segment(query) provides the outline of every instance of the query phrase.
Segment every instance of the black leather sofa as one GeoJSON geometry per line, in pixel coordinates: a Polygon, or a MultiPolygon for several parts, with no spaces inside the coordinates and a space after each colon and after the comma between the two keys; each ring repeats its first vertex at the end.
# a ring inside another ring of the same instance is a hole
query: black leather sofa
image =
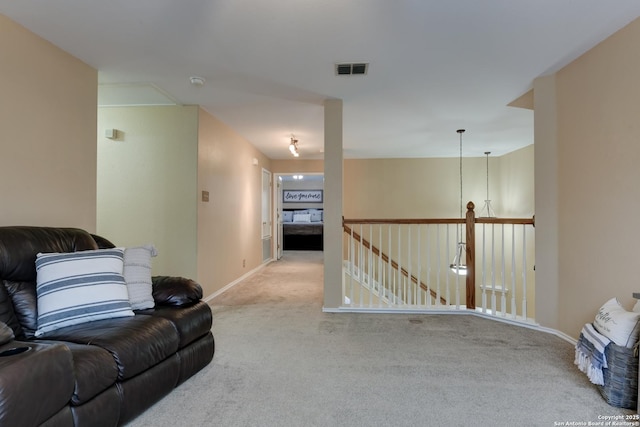
{"type": "Polygon", "coordinates": [[[214,355],[214,340],[211,332],[212,314],[209,306],[202,301],[202,288],[190,279],[171,277],[153,277],[154,308],[135,312],[135,316],[92,321],[55,330],[37,338],[33,335],[38,325],[35,258],[38,252],[70,252],[113,247],[109,241],[79,229],[40,227],[0,227],[0,392],[0,426],[89,426],[93,427],[122,425],[133,419],[209,363],[214,355]]]}

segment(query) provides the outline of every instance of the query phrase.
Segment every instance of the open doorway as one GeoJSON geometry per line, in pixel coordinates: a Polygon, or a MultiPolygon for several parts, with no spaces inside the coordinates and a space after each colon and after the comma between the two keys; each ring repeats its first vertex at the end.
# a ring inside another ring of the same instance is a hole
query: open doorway
{"type": "Polygon", "coordinates": [[[283,251],[292,250],[304,250],[323,251],[323,214],[324,192],[324,176],[320,173],[291,173],[289,174],[276,174],[275,180],[277,185],[274,195],[275,200],[273,204],[275,209],[274,217],[277,218],[275,248],[276,258],[280,260],[283,251]]]}

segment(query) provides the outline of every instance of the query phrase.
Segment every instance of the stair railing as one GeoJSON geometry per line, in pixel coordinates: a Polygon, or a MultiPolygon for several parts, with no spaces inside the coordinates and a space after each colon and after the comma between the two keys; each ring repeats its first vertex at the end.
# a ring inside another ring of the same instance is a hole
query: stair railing
{"type": "Polygon", "coordinates": [[[530,272],[527,263],[533,252],[528,246],[526,226],[535,226],[534,218],[475,218],[474,203],[468,202],[465,218],[397,219],[343,219],[347,259],[345,265],[349,281],[358,281],[344,293],[349,306],[368,308],[378,307],[419,309],[446,308],[475,310],[488,314],[523,318],[527,321],[527,296],[533,289],[532,282],[527,290],[530,272]],[[452,274],[449,269],[452,254],[456,244],[462,240],[464,233],[466,276],[452,274]],[[516,249],[516,226],[522,226],[522,233],[518,235],[518,244],[522,246],[516,249]],[[426,226],[427,244],[421,244],[423,231],[426,226]],[[477,304],[476,300],[476,288],[482,293],[477,304]],[[511,249],[510,260],[506,253],[506,245],[511,249]],[[496,251],[495,246],[496,239],[501,250],[496,251]],[[481,270],[476,273],[477,259],[481,270]],[[482,280],[480,286],[476,286],[476,279],[482,280]],[[476,228],[480,234],[476,243],[476,228]],[[517,270],[522,277],[516,277],[517,270]],[[520,305],[516,299],[517,293],[520,305]]]}

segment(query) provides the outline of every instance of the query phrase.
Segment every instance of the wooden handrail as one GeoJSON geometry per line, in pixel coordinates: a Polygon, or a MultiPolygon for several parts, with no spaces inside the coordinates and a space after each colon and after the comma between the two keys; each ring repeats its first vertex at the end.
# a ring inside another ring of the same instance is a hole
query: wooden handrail
{"type": "MultiPolygon", "coordinates": [[[[420,225],[425,224],[465,224],[467,219],[448,218],[450,219],[343,219],[343,224],[401,224],[405,225],[412,224],[420,225]]],[[[515,218],[475,217],[474,221],[477,224],[504,224],[527,225],[535,225],[535,218],[515,218]]]]}
{"type": "Polygon", "coordinates": [[[343,219],[343,224],[461,224],[465,223],[465,219],[452,218],[446,219],[439,219],[343,219]]]}
{"type": "MultiPolygon", "coordinates": [[[[347,225],[354,224],[370,225],[377,224],[398,224],[402,225],[439,224],[464,224],[466,229],[466,264],[467,268],[466,285],[466,308],[475,310],[475,224],[498,224],[531,225],[535,226],[535,215],[531,219],[525,218],[501,218],[475,217],[474,206],[473,202],[467,202],[467,212],[465,218],[389,219],[343,219],[343,229],[351,235],[352,231],[347,225]]],[[[374,254],[380,255],[379,249],[374,246],[371,249],[371,244],[365,239],[363,239],[363,245],[368,249],[372,250],[374,254]]],[[[420,281],[419,285],[422,289],[430,291],[432,297],[437,298],[437,294],[420,281]]],[[[418,284],[418,279],[412,275],[410,280],[414,283],[418,284]]],[[[386,254],[382,253],[382,257],[385,262],[390,262],[386,254]]],[[[408,277],[408,272],[403,268],[400,270],[405,277],[408,277]]],[[[398,269],[398,265],[395,261],[391,260],[392,267],[398,269]]],[[[354,232],[354,238],[360,242],[361,237],[354,232]]],[[[441,303],[446,304],[446,300],[440,296],[441,303]]]]}
{"type": "MultiPolygon", "coordinates": [[[[380,256],[385,263],[391,262],[392,268],[399,270],[404,277],[409,278],[409,272],[404,268],[400,268],[396,261],[390,260],[388,256],[378,248],[376,246],[372,246],[370,242],[362,237],[356,232],[346,225],[346,221],[343,220],[343,228],[346,233],[353,237],[356,241],[361,243],[366,248],[372,251],[373,255],[380,256]]],[[[418,283],[418,278],[412,274],[410,278],[411,283],[419,284],[420,288],[426,291],[429,291],[431,296],[434,298],[438,298],[437,293],[431,289],[421,281],[418,283]]],[[[440,296],[440,303],[447,306],[447,300],[440,296]]]]}

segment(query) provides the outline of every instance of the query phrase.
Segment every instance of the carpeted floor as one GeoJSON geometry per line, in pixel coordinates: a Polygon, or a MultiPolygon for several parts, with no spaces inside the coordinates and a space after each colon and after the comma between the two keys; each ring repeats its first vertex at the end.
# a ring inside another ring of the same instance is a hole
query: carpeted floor
{"type": "Polygon", "coordinates": [[[152,426],[451,426],[534,426],[583,425],[600,421],[600,417],[635,413],[609,406],[595,388],[573,364],[573,346],[553,335],[468,315],[429,315],[322,313],[322,252],[286,251],[282,260],[273,263],[212,301],[216,352],[212,363],[130,424],[135,427],[152,426]]]}

